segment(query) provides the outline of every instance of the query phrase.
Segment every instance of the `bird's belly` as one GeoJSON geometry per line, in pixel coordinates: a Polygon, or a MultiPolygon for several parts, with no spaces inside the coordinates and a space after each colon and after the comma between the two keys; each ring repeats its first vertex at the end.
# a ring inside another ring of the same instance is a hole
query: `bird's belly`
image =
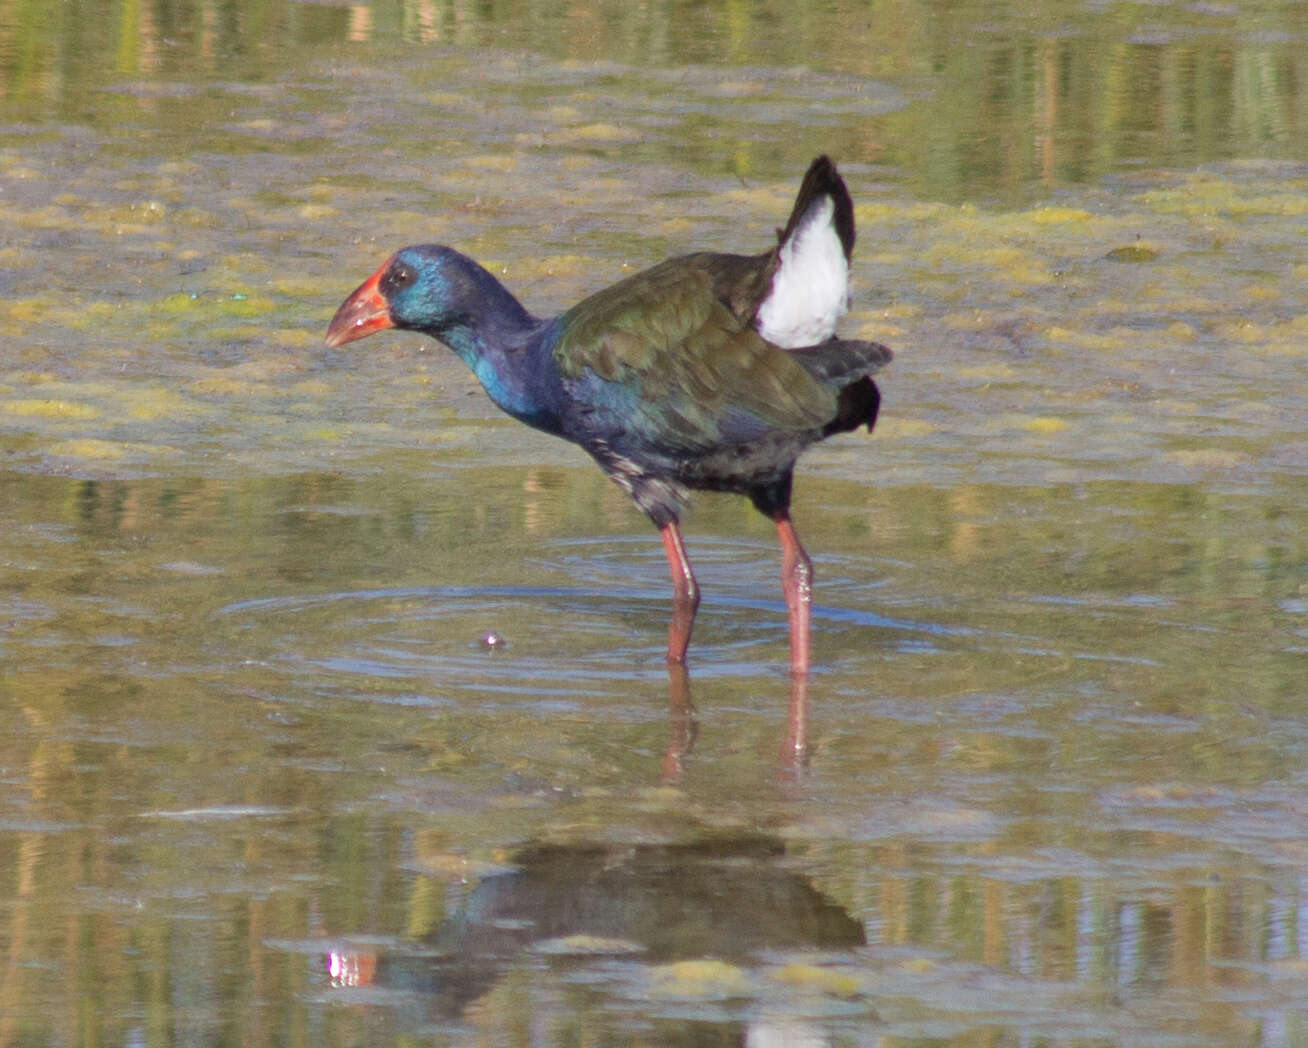
{"type": "Polygon", "coordinates": [[[695,458],[680,460],[674,477],[678,482],[691,489],[740,492],[744,493],[776,481],[790,473],[798,456],[809,441],[789,435],[719,448],[695,458]]]}

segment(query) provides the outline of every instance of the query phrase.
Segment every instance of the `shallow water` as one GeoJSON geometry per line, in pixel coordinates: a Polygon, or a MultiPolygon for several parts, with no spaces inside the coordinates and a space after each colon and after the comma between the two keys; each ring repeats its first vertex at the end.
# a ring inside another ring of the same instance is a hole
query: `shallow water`
{"type": "Polygon", "coordinates": [[[0,259],[0,945],[0,1044],[477,1044],[1296,1045],[1308,1043],[1308,689],[1306,227],[1299,9],[1150,5],[924,8],[387,8],[250,3],[223,13],[182,6],[0,11],[0,259]],[[328,352],[320,336],[338,301],[401,242],[440,238],[482,259],[542,314],[639,267],[688,248],[760,249],[783,218],[806,162],[825,149],[839,160],[859,206],[855,304],[843,330],[894,346],[877,433],[830,441],[800,464],[794,515],[816,562],[815,671],[804,693],[789,682],[775,534],[742,499],[699,497],[686,536],[704,592],[687,680],[662,662],[670,589],[658,536],[578,452],[496,416],[461,365],[435,344],[396,333],[328,352]],[[808,700],[807,756],[796,758],[796,711],[808,700]]]}

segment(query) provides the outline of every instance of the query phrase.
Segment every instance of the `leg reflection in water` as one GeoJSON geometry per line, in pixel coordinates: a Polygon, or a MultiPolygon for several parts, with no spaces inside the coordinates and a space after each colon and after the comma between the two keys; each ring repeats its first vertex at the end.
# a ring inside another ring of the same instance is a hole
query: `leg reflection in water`
{"type": "MultiPolygon", "coordinates": [[[[668,686],[669,739],[662,764],[662,779],[665,784],[673,784],[679,781],[684,772],[686,758],[690,755],[698,735],[699,727],[691,694],[689,674],[685,663],[668,663],[668,686]]],[[[808,693],[808,673],[792,673],[790,677],[790,691],[785,739],[781,747],[780,772],[786,778],[802,778],[808,767],[809,700],[808,693]]]]}

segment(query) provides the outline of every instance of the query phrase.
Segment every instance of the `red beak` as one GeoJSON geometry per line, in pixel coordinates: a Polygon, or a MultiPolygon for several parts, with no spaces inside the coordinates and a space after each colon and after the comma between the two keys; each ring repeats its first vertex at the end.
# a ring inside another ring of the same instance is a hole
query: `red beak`
{"type": "Polygon", "coordinates": [[[326,332],[325,341],[328,346],[334,348],[367,336],[379,330],[394,327],[387,302],[378,289],[379,281],[389,265],[389,260],[349,296],[336,312],[326,332]]]}

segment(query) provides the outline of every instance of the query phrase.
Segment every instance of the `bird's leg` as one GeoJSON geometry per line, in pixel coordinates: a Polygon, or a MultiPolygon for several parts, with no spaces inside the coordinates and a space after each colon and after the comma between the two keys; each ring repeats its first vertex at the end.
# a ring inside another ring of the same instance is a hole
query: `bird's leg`
{"type": "Polygon", "coordinates": [[[685,663],[692,629],[700,598],[698,585],[686,554],[678,523],[675,519],[660,527],[674,589],[673,613],[669,628],[667,659],[669,663],[685,663]]]}
{"type": "Polygon", "coordinates": [[[810,665],[810,644],[813,573],[811,561],[803,547],[787,513],[783,511],[774,516],[783,551],[782,583],[789,615],[792,675],[808,674],[810,665]]]}

